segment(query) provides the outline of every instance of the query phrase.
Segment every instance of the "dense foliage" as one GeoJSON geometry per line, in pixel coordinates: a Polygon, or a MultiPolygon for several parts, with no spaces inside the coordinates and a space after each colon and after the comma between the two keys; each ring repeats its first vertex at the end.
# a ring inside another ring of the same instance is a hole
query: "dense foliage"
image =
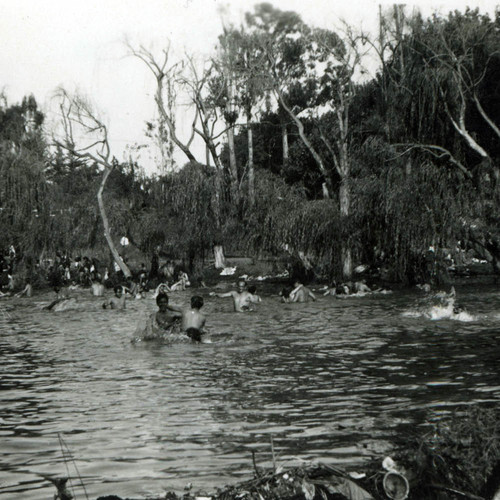
{"type": "MultiPolygon", "coordinates": [[[[159,249],[171,258],[182,259],[191,269],[209,256],[214,245],[223,245],[228,253],[292,255],[323,276],[348,277],[351,265],[366,264],[375,268],[386,267],[393,279],[404,281],[429,280],[425,258],[430,246],[438,257],[472,251],[475,256],[488,259],[500,272],[500,128],[500,14],[493,19],[472,10],[424,19],[419,15],[407,17],[403,6],[395,6],[380,17],[380,34],[375,40],[346,29],[345,34],[306,26],[297,14],[260,3],[247,17],[244,27],[225,29],[208,76],[191,83],[197,91],[194,102],[206,116],[206,135],[211,125],[208,120],[220,113],[230,134],[214,167],[190,160],[183,168],[150,178],[134,163],[116,164],[107,182],[104,197],[113,238],[126,237],[147,256],[159,249]],[[379,60],[379,70],[368,79],[362,65],[362,47],[369,47],[379,60]]],[[[60,250],[108,255],[95,196],[103,173],[98,165],[47,143],[44,133],[44,118],[32,96],[18,105],[0,104],[0,228],[4,246],[14,245],[20,253],[37,259],[60,250]]],[[[208,147],[217,139],[204,136],[208,147]]]]}

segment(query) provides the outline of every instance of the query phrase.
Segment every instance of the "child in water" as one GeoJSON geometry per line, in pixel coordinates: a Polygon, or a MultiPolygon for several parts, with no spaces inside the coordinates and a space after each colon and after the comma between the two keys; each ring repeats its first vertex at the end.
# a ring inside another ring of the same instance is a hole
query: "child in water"
{"type": "Polygon", "coordinates": [[[204,304],[203,298],[200,296],[192,296],[190,302],[191,308],[183,308],[172,305],[168,306],[170,310],[180,313],[182,316],[182,321],[181,328],[193,341],[200,342],[203,331],[203,327],[205,326],[206,318],[200,311],[204,304]]]}

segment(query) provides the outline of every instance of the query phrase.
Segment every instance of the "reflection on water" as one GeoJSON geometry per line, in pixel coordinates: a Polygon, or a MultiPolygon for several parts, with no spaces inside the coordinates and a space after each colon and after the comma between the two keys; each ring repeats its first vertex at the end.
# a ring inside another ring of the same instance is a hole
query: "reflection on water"
{"type": "MultiPolygon", "coordinates": [[[[53,313],[39,309],[52,298],[48,294],[29,299],[0,302],[0,496],[11,499],[51,498],[55,489],[40,474],[65,475],[67,465],[74,476],[73,462],[60,447],[59,432],[67,444],[90,498],[112,493],[138,497],[184,488],[191,481],[195,489],[219,486],[252,476],[252,450],[260,466],[270,466],[272,437],[278,462],[290,464],[312,460],[348,465],[360,464],[369,457],[380,455],[390,448],[391,439],[430,418],[438,418],[464,404],[499,404],[498,337],[500,294],[497,288],[464,287],[457,290],[461,305],[473,316],[473,322],[447,318],[435,322],[422,314],[422,295],[416,292],[399,292],[389,295],[337,299],[325,297],[312,304],[280,304],[270,288],[255,313],[233,314],[230,300],[205,297],[211,344],[130,344],[137,325],[156,309],[153,298],[129,302],[127,311],[101,310],[102,300],[80,291],[76,310],[53,313]]],[[[187,303],[190,291],[171,294],[172,303],[187,303]]],[[[74,494],[84,496],[76,480],[74,494]]]]}

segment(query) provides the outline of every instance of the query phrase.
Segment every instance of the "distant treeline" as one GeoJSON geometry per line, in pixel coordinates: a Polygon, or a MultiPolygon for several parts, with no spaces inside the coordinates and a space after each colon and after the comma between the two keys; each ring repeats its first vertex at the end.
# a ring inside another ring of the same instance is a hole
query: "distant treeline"
{"type": "MultiPolygon", "coordinates": [[[[153,72],[157,80],[156,98],[159,119],[147,124],[150,136],[157,141],[161,151],[160,175],[147,176],[137,162],[114,163],[103,195],[112,236],[117,241],[123,236],[148,256],[157,249],[194,267],[212,254],[214,247],[256,255],[264,252],[293,257],[318,274],[338,278],[349,277],[358,263],[374,268],[384,267],[392,279],[409,282],[429,280],[428,249],[433,247],[436,260],[468,254],[487,259],[498,273],[500,269],[500,14],[493,19],[473,9],[425,19],[418,14],[408,15],[401,5],[380,12],[378,36],[371,37],[346,26],[340,32],[307,26],[298,15],[262,3],[247,15],[243,26],[225,28],[211,61],[195,72],[195,62],[159,64],[152,53],[130,48],[153,72]],[[197,158],[175,127],[176,94],[190,97],[194,115],[193,132],[205,141],[207,157],[197,158]],[[175,147],[185,152],[187,163],[181,168],[172,164],[175,147]],[[376,64],[378,70],[371,75],[367,68],[376,64]]],[[[56,148],[46,136],[43,115],[32,95],[19,104],[9,105],[5,96],[0,105],[0,232],[5,249],[14,244],[19,254],[36,258],[63,250],[69,252],[92,251],[101,257],[108,252],[96,196],[104,172],[91,155],[78,154],[85,146],[74,145],[68,125],[66,139],[56,148]]]]}

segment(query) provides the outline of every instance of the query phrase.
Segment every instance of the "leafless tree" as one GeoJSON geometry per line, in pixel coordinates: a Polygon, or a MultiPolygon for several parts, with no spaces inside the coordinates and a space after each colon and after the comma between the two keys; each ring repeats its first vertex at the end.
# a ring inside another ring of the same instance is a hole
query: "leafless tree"
{"type": "Polygon", "coordinates": [[[131,272],[116,248],[111,233],[111,229],[103,199],[103,195],[106,183],[117,162],[111,155],[107,128],[97,116],[88,100],[79,95],[70,95],[66,90],[61,88],[56,93],[61,113],[61,123],[63,131],[63,139],[53,138],[55,144],[81,160],[93,162],[102,167],[102,176],[97,195],[97,200],[100,214],[104,229],[104,235],[114,260],[126,277],[131,277],[131,272]]]}

